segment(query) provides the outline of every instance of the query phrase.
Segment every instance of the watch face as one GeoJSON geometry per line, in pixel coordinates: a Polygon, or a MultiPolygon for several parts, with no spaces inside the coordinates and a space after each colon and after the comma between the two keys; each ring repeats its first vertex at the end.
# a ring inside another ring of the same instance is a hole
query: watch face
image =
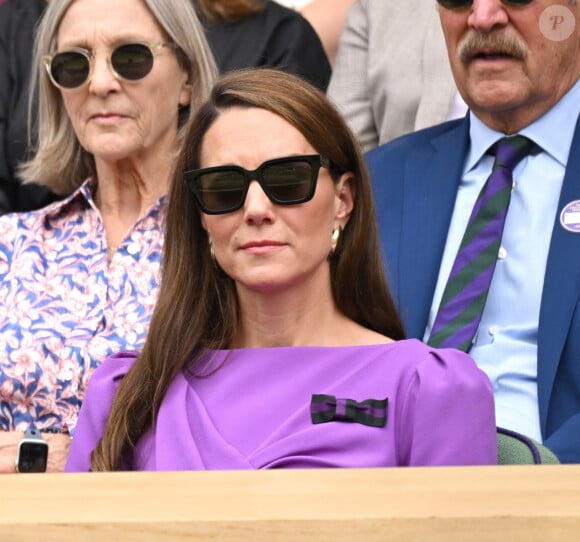
{"type": "Polygon", "coordinates": [[[32,473],[45,472],[47,463],[48,451],[48,445],[44,442],[23,442],[20,446],[18,458],[18,472],[25,473],[32,473]]]}

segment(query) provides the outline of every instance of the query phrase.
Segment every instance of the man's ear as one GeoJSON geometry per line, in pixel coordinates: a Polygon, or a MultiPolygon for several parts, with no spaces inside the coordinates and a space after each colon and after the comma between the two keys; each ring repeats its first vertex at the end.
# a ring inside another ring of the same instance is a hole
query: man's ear
{"type": "Polygon", "coordinates": [[[355,190],[355,180],[352,172],[347,172],[342,174],[339,180],[335,185],[335,190],[336,208],[335,217],[338,223],[344,228],[349,220],[354,206],[355,190]]]}

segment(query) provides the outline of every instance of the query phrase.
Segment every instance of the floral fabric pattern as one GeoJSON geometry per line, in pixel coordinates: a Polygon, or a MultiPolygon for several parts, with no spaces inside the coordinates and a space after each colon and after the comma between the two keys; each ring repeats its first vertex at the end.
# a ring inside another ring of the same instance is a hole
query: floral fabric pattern
{"type": "Polygon", "coordinates": [[[74,427],[90,375],[108,355],[117,351],[142,348],[158,291],[166,197],[160,198],[136,223],[108,263],[106,237],[100,214],[91,197],[96,184],[90,178],[70,197],[38,211],[6,215],[0,218],[0,430],[25,430],[29,427],[48,428],[74,427]]]}

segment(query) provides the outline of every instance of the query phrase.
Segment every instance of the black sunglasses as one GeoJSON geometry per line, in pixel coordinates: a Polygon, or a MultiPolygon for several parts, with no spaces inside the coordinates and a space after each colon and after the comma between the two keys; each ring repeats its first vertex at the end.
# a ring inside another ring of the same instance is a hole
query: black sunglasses
{"type": "Polygon", "coordinates": [[[320,167],[330,168],[329,161],[319,155],[306,155],[302,156],[290,156],[266,161],[255,170],[249,171],[236,165],[228,165],[185,171],[185,181],[194,194],[202,211],[207,214],[222,214],[236,211],[243,206],[251,181],[256,180],[271,201],[279,205],[293,205],[309,201],[314,195],[320,167]]]}
{"type": "MultiPolygon", "coordinates": [[[[447,9],[461,9],[471,6],[474,0],[437,0],[440,5],[447,9]]],[[[514,6],[524,6],[531,3],[534,0],[502,0],[503,4],[514,6]]]]}
{"type": "MultiPolygon", "coordinates": [[[[120,45],[113,50],[108,60],[109,67],[116,78],[121,80],[132,81],[140,80],[149,74],[153,66],[154,58],[163,47],[176,47],[171,43],[160,42],[155,44],[139,43],[128,43],[120,45]]],[[[42,57],[49,76],[54,85],[60,88],[67,89],[77,88],[88,81],[94,57],[94,52],[83,48],[71,48],[71,49],[42,57]]]]}

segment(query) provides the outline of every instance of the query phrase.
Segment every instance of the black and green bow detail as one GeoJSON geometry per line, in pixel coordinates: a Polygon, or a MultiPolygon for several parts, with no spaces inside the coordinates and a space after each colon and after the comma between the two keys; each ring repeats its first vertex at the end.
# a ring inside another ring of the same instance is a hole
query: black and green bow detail
{"type": "Polygon", "coordinates": [[[352,399],[342,398],[337,398],[331,395],[313,394],[311,404],[311,418],[313,424],[317,424],[335,421],[341,421],[358,423],[373,427],[385,427],[387,420],[387,415],[388,397],[382,400],[374,399],[368,399],[358,402],[352,399]]]}

